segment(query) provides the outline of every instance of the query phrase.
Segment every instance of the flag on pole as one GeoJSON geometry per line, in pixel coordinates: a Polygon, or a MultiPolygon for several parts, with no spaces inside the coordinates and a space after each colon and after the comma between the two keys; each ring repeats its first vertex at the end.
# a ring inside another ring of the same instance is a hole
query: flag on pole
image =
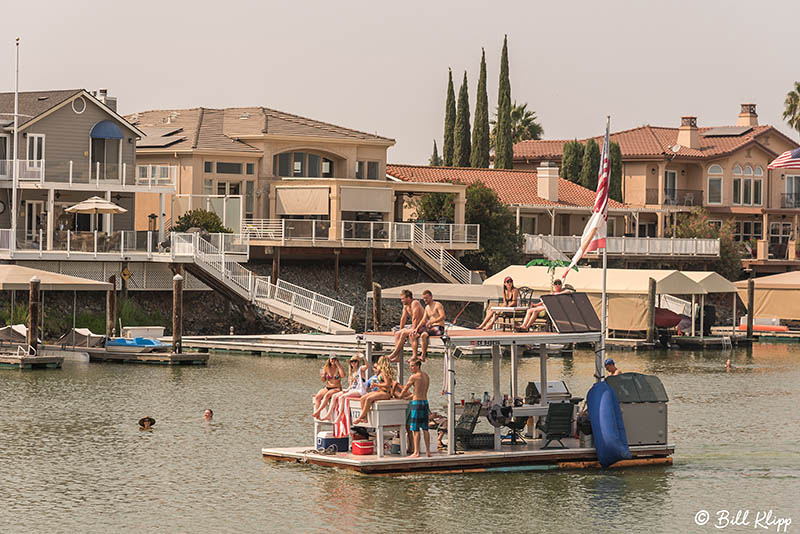
{"type": "Polygon", "coordinates": [[[795,148],[797,149],[786,151],[780,155],[767,166],[770,169],[786,168],[791,169],[800,169],[800,148],[795,148]]]}
{"type": "Polygon", "coordinates": [[[601,162],[598,174],[598,181],[595,201],[592,215],[583,232],[581,239],[581,245],[573,257],[563,277],[564,279],[569,272],[586,253],[594,250],[606,248],[608,198],[609,188],[609,138],[610,116],[607,120],[607,124],[601,156],[601,162]]]}

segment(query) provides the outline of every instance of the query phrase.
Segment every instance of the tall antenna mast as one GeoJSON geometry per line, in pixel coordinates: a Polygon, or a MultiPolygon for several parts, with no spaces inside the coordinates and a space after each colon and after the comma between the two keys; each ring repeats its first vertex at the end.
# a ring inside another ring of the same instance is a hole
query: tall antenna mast
{"type": "Polygon", "coordinates": [[[14,112],[14,129],[13,148],[12,191],[11,222],[10,254],[12,257],[16,248],[17,228],[17,213],[18,161],[18,140],[19,104],[18,100],[19,94],[19,49],[20,39],[18,36],[15,42],[16,52],[15,75],[14,112]]]}

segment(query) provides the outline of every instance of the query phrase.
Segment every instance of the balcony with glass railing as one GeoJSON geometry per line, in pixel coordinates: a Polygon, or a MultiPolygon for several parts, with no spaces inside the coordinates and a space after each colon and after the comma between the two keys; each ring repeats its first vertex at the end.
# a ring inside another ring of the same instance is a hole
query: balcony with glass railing
{"type": "Polygon", "coordinates": [[[464,224],[413,222],[369,221],[339,221],[285,218],[283,219],[251,219],[242,221],[240,233],[249,235],[251,242],[263,243],[268,246],[344,246],[356,248],[378,247],[383,248],[407,248],[414,240],[414,227],[418,228],[427,238],[446,249],[467,250],[477,250],[480,244],[480,230],[478,224],[464,224]]]}
{"type": "MultiPolygon", "coordinates": [[[[607,237],[607,255],[618,257],[668,257],[672,256],[689,257],[719,257],[720,251],[720,239],[678,238],[622,237],[607,237]]],[[[523,252],[528,255],[539,255],[548,256],[547,252],[554,249],[568,256],[572,256],[579,249],[581,237],[577,236],[560,236],[524,234],[524,243],[523,252]]],[[[587,253],[587,257],[596,256],[598,251],[587,253]]]]}
{"type": "MultiPolygon", "coordinates": [[[[46,184],[53,183],[69,185],[78,184],[95,185],[99,187],[112,185],[125,187],[174,188],[177,180],[177,166],[165,165],[141,165],[135,167],[125,164],[95,162],[91,164],[87,161],[61,160],[48,160],[17,160],[16,165],[18,182],[23,186],[30,183],[46,184]]],[[[14,172],[14,160],[0,160],[0,180],[7,181],[13,180],[14,172]]]]}

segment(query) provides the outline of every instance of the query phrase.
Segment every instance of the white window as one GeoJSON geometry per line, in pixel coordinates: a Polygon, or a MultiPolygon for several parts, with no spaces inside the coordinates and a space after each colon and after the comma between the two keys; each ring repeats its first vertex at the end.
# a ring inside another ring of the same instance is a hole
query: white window
{"type": "Polygon", "coordinates": [[[742,205],[742,175],[743,171],[741,166],[736,165],[733,170],[733,205],[742,205]]]}
{"type": "Polygon", "coordinates": [[[762,179],[753,179],[753,196],[752,205],[762,205],[762,179]]]}
{"type": "Polygon", "coordinates": [[[27,134],[27,152],[29,161],[39,161],[44,160],[45,142],[45,134],[27,134]]]}
{"type": "Polygon", "coordinates": [[[786,208],[795,208],[800,207],[800,175],[786,175],[786,192],[781,207],[786,208]]]}
{"type": "Polygon", "coordinates": [[[744,175],[747,176],[752,176],[753,174],[753,170],[751,166],[747,165],[744,169],[744,175]]]}
{"type": "Polygon", "coordinates": [[[708,172],[707,203],[710,204],[722,204],[722,191],[723,179],[721,166],[715,164],[709,167],[708,172]]]}
{"type": "Polygon", "coordinates": [[[763,171],[762,167],[758,166],[756,166],[754,170],[754,175],[758,177],[762,177],[763,175],[763,171]]]}
{"type": "Polygon", "coordinates": [[[6,178],[11,175],[11,157],[10,153],[11,151],[10,138],[9,134],[0,134],[0,177],[6,178]]]}

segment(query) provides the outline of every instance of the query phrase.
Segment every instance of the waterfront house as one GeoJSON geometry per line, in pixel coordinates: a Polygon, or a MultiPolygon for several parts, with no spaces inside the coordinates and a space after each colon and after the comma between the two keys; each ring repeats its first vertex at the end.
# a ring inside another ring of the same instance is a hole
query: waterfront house
{"type": "MultiPolygon", "coordinates": [[[[200,108],[145,111],[126,116],[130,122],[147,134],[137,143],[137,157],[142,164],[178,166],[177,190],[166,212],[173,222],[189,209],[201,208],[218,213],[227,227],[248,236],[254,257],[272,257],[277,266],[278,258],[346,258],[370,262],[373,254],[395,258],[398,250],[435,276],[454,281],[446,266],[456,264],[448,251],[476,250],[479,238],[477,226],[464,226],[465,186],[442,183],[409,183],[387,179],[386,166],[387,150],[396,143],[393,139],[263,107],[240,107],[220,109],[200,108]],[[416,227],[402,217],[406,195],[448,191],[456,197],[455,221],[429,228],[416,227]]],[[[142,194],[137,201],[136,225],[144,229],[148,217],[157,207],[155,197],[142,194]]]]}
{"type": "MultiPolygon", "coordinates": [[[[518,230],[524,235],[523,251],[526,255],[564,258],[560,253],[571,255],[579,248],[579,240],[594,205],[595,192],[560,177],[558,165],[548,161],[540,162],[535,170],[512,170],[402,165],[389,164],[386,171],[390,178],[400,181],[440,183],[452,182],[468,185],[479,181],[496,192],[501,201],[507,204],[515,215],[518,230]]],[[[658,207],[628,206],[610,198],[608,225],[608,254],[634,261],[658,261],[678,256],[695,261],[719,257],[719,240],[704,240],[697,242],[685,240],[626,237],[626,230],[636,219],[656,215],[659,211],[658,207]]]]}
{"type": "MultiPolygon", "coordinates": [[[[663,236],[674,222],[676,213],[685,212],[701,205],[708,213],[712,224],[720,224],[726,220],[733,220],[736,239],[745,242],[753,257],[745,262],[760,270],[785,270],[795,264],[795,239],[800,221],[800,173],[782,170],[770,171],[766,167],[778,154],[798,146],[796,142],[771,126],[759,124],[755,104],[742,104],[734,126],[699,126],[695,116],[682,116],[679,127],[643,126],[611,134],[611,140],[620,144],[623,158],[623,201],[630,207],[653,208],[637,218],[635,231],[638,236],[663,236]]],[[[531,140],[517,143],[514,148],[514,168],[534,168],[544,161],[561,161],[561,150],[566,140],[531,140]]]]}

